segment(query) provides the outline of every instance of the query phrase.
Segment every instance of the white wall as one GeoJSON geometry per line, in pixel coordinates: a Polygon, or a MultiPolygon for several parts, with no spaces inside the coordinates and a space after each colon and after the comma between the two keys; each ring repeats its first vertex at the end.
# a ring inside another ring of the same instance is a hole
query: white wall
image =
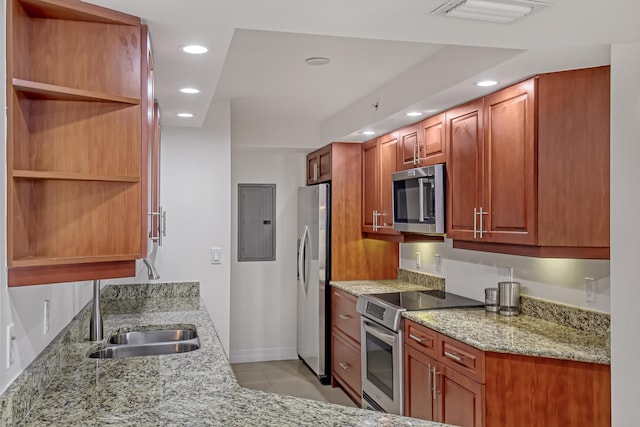
{"type": "Polygon", "coordinates": [[[634,183],[640,182],[640,169],[637,164],[640,157],[640,73],[640,43],[612,45],[611,58],[612,74],[611,123],[611,276],[614,282],[611,301],[612,325],[611,341],[612,355],[612,426],[629,426],[638,424],[637,408],[638,394],[636,385],[640,383],[640,368],[637,361],[640,350],[640,341],[638,336],[640,289],[638,277],[638,245],[640,241],[640,229],[637,225],[640,217],[640,197],[634,183]]]}
{"type": "Polygon", "coordinates": [[[513,279],[521,283],[521,293],[527,295],[609,313],[610,309],[610,283],[609,260],[546,259],[464,250],[452,248],[452,240],[448,239],[443,243],[427,242],[421,243],[401,244],[400,265],[405,268],[446,277],[446,289],[451,292],[484,301],[484,288],[497,286],[497,282],[509,280],[509,267],[513,267],[513,279]],[[584,290],[584,277],[589,277],[597,280],[596,303],[585,303],[584,290]],[[416,268],[416,252],[421,252],[421,269],[416,268]],[[440,269],[436,264],[436,254],[440,255],[440,269]]]}
{"type": "MultiPolygon", "coordinates": [[[[230,113],[228,100],[213,100],[203,127],[198,129],[188,128],[161,127],[161,203],[167,214],[167,232],[162,245],[153,258],[160,277],[159,282],[172,281],[199,281],[201,296],[213,321],[224,348],[228,355],[230,330],[230,241],[231,237],[230,200],[230,113]],[[220,247],[222,251],[222,264],[211,265],[211,247],[220,247]]],[[[139,265],[137,282],[147,281],[146,269],[139,265]]]]}
{"type": "Polygon", "coordinates": [[[232,150],[232,235],[231,274],[232,278],[231,301],[231,349],[230,358],[232,362],[244,362],[291,359],[296,358],[296,271],[297,187],[305,185],[305,154],[297,151],[241,148],[232,150]],[[237,187],[238,183],[253,183],[276,184],[276,261],[237,262],[237,187]]]}

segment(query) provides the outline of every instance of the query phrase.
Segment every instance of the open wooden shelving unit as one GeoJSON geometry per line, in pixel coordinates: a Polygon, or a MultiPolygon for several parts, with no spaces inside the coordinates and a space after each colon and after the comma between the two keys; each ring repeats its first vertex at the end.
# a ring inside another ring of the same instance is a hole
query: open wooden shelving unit
{"type": "Polygon", "coordinates": [[[142,37],[142,25],[139,18],[75,0],[9,0],[7,4],[7,101],[8,105],[7,152],[8,187],[7,248],[10,286],[135,276],[135,259],[142,257],[140,233],[143,219],[143,188],[146,178],[141,171],[145,148],[141,110],[147,87],[145,63],[147,38],[142,37]]]}

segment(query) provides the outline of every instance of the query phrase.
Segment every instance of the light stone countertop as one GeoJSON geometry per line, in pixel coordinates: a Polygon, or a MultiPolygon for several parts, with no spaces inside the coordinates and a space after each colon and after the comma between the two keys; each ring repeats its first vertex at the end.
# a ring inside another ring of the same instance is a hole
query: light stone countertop
{"type": "Polygon", "coordinates": [[[334,287],[355,296],[358,296],[364,294],[385,293],[389,293],[401,291],[414,291],[428,289],[424,286],[396,280],[362,280],[358,281],[331,281],[330,284],[334,287]]]}
{"type": "MultiPolygon", "coordinates": [[[[507,353],[604,364],[610,364],[610,353],[605,336],[598,335],[526,315],[510,316],[503,316],[493,313],[488,313],[483,309],[445,309],[407,312],[402,313],[404,317],[464,343],[485,351],[507,353]]],[[[420,290],[426,287],[393,280],[368,281],[351,281],[331,282],[332,286],[356,296],[371,293],[385,293],[403,290],[420,290]]]]}
{"type": "MultiPolygon", "coordinates": [[[[114,359],[88,359],[87,352],[102,346],[87,341],[88,327],[86,309],[72,323],[78,331],[68,331],[60,341],[65,346],[60,368],[23,421],[21,411],[25,411],[24,393],[19,390],[25,381],[18,381],[3,400],[5,413],[0,415],[6,425],[37,426],[165,426],[169,425],[190,426],[415,426],[436,427],[442,424],[310,400],[246,389],[238,385],[209,316],[199,296],[183,292],[162,292],[154,285],[114,285],[103,294],[102,307],[106,338],[114,331],[143,329],[150,325],[196,326],[200,338],[201,349],[184,354],[114,359]],[[153,298],[139,298],[144,295],[122,295],[128,293],[143,294],[145,286],[153,298]]],[[[27,367],[26,375],[34,375],[27,367]]]]}

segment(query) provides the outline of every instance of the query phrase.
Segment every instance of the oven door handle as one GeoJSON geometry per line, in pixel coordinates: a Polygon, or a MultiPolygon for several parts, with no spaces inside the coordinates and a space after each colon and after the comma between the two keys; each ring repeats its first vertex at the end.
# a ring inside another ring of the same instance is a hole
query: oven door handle
{"type": "Polygon", "coordinates": [[[375,337],[386,343],[390,345],[395,345],[398,341],[397,335],[392,333],[387,333],[383,332],[387,329],[383,329],[372,322],[367,320],[363,319],[362,324],[363,329],[375,337]]]}

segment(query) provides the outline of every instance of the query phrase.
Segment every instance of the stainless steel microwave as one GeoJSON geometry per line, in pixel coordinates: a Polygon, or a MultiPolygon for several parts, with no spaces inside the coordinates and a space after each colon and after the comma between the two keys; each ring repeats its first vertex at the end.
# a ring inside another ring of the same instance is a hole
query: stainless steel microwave
{"type": "Polygon", "coordinates": [[[393,228],[399,231],[429,234],[441,234],[445,233],[444,208],[445,181],[444,164],[438,164],[399,172],[392,173],[393,193],[393,228]]]}

